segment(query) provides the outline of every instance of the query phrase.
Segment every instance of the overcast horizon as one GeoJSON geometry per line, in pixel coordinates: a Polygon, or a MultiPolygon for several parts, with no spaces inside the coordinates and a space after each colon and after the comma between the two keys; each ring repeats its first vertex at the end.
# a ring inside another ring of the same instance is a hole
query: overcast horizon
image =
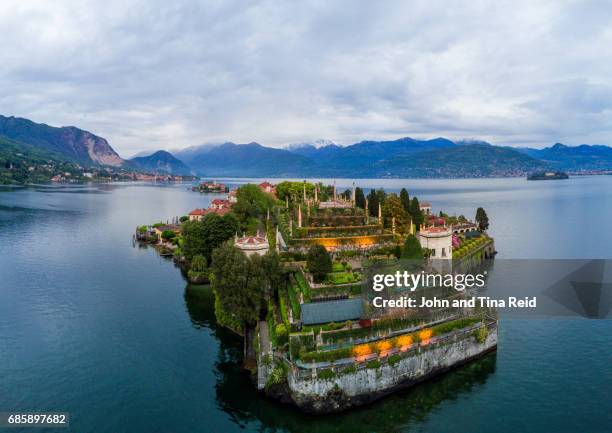
{"type": "Polygon", "coordinates": [[[452,140],[479,139],[498,145],[544,147],[560,142],[568,145],[612,143],[612,49],[611,6],[596,2],[539,2],[517,1],[444,3],[427,1],[403,2],[308,1],[297,3],[219,1],[171,3],[160,1],[29,1],[7,0],[0,14],[3,36],[0,46],[0,113],[54,126],[77,126],[107,139],[122,157],[163,149],[170,150],[207,143],[254,142],[276,147],[326,138],[344,146],[363,140],[446,137],[452,140]]]}

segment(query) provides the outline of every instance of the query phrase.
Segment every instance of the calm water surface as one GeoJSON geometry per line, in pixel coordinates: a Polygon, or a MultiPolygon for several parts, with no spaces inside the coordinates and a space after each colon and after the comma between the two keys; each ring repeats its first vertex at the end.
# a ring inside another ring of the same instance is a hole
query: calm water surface
{"type": "MultiPolygon", "coordinates": [[[[334,432],[445,432],[612,431],[612,404],[609,397],[612,386],[612,323],[608,321],[569,319],[533,321],[501,320],[498,353],[421,386],[390,397],[374,405],[344,414],[315,418],[259,397],[240,369],[241,341],[215,325],[210,288],[187,286],[172,262],[159,258],[153,249],[133,247],[130,237],[136,225],[170,218],[207,205],[212,197],[189,192],[186,186],[117,185],[93,187],[43,187],[0,190],[0,411],[19,410],[70,411],[72,432],[209,432],[213,431],[334,432]]],[[[487,209],[500,258],[612,258],[612,177],[599,176],[555,182],[528,182],[521,179],[451,180],[358,180],[358,186],[398,189],[404,186],[439,210],[473,217],[477,205],[487,209]]],[[[349,187],[352,181],[338,180],[339,188],[349,187]]]]}

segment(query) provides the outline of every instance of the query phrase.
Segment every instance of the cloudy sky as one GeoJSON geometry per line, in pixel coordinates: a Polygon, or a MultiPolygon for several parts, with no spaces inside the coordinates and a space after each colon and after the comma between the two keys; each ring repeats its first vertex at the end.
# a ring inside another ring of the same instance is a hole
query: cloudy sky
{"type": "Polygon", "coordinates": [[[255,141],[275,146],[324,138],[347,144],[364,139],[386,139],[406,136],[421,137],[478,138],[501,144],[541,147],[559,141],[569,144],[592,143],[612,144],[612,6],[603,2],[541,1],[438,2],[434,1],[214,1],[52,1],[3,0],[0,12],[0,114],[25,117],[56,126],[75,125],[105,137],[122,156],[162,148],[171,149],[206,143],[255,141]]]}

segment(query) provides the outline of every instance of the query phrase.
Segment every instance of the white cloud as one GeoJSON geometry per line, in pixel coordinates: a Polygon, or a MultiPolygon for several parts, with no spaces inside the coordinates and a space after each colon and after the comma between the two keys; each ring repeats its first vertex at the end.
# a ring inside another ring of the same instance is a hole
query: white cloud
{"type": "Polygon", "coordinates": [[[73,124],[103,136],[124,156],[148,149],[183,147],[204,142],[253,141],[275,146],[325,137],[344,144],[363,139],[445,136],[452,138],[476,137],[511,145],[547,145],[554,142],[612,144],[612,61],[611,7],[603,3],[506,1],[492,2],[363,2],[348,1],[260,2],[75,1],[37,2],[8,0],[0,12],[0,65],[0,114],[16,115],[55,125],[73,124]]]}

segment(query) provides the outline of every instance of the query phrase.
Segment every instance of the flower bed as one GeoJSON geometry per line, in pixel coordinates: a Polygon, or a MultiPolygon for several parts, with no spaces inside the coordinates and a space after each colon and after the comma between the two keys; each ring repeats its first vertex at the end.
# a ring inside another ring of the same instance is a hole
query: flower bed
{"type": "Polygon", "coordinates": [[[344,246],[365,247],[369,247],[394,241],[394,234],[379,234],[377,235],[351,236],[341,237],[300,238],[295,238],[290,241],[290,245],[294,247],[307,247],[316,244],[322,245],[327,248],[331,248],[344,246]]]}
{"type": "Polygon", "coordinates": [[[320,216],[318,215],[307,218],[307,225],[314,227],[330,227],[353,226],[365,225],[366,221],[365,216],[361,215],[328,215],[320,216]]]}
{"type": "Polygon", "coordinates": [[[296,237],[301,238],[332,237],[337,236],[364,235],[382,234],[384,229],[379,225],[355,225],[353,226],[335,226],[313,227],[307,227],[297,228],[295,231],[296,237]]]}

